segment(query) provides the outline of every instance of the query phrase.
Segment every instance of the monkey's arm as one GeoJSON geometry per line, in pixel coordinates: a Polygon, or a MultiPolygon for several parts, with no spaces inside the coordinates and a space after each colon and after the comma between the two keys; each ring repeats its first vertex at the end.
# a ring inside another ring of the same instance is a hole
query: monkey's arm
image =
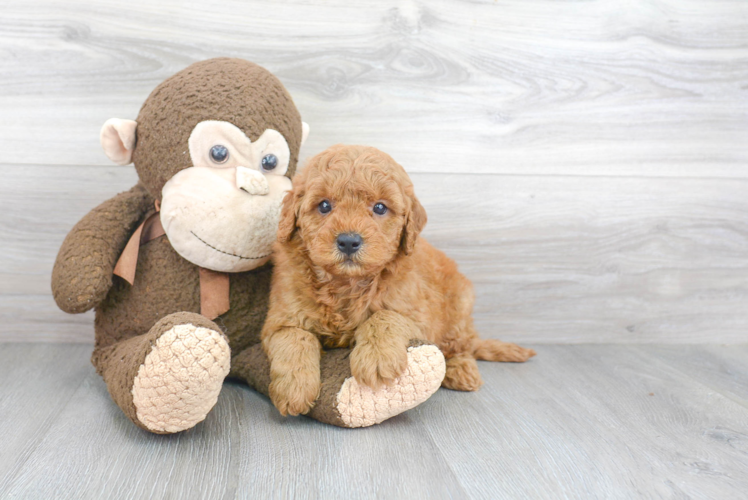
{"type": "Polygon", "coordinates": [[[106,201],[91,211],[78,222],[66,237],[59,251],[52,273],[52,292],[57,305],[64,311],[70,313],[82,313],[98,305],[105,297],[112,285],[112,275],[116,262],[132,234],[147,212],[153,207],[154,200],[139,182],[133,188],[106,201]]]}

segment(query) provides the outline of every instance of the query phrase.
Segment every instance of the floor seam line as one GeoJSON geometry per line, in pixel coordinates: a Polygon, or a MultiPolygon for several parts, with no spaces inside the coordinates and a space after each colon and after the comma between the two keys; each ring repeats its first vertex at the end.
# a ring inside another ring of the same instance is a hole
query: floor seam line
{"type": "MultiPolygon", "coordinates": [[[[657,360],[667,365],[671,369],[677,372],[692,381],[696,384],[704,388],[706,388],[720,395],[747,410],[748,410],[748,401],[714,387],[696,378],[686,371],[675,365],[669,361],[652,353],[647,353],[648,356],[653,357],[657,360]]],[[[699,344],[683,344],[686,345],[699,346],[699,344]]]]}

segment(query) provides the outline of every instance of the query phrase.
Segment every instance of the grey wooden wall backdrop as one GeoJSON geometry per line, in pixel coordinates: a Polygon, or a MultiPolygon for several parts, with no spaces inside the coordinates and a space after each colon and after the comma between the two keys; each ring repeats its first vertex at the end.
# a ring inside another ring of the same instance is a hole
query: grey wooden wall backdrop
{"type": "Polygon", "coordinates": [[[95,205],[136,182],[133,168],[111,166],[98,145],[98,129],[108,117],[134,118],[143,100],[156,84],[192,62],[215,56],[237,56],[258,62],[280,76],[313,130],[301,157],[307,157],[334,143],[366,143],[388,151],[409,170],[431,218],[425,235],[455,258],[477,287],[477,323],[485,336],[537,342],[745,342],[748,334],[748,3],[742,0],[456,1],[194,1],[0,1],[0,340],[92,341],[92,316],[67,316],[57,310],[49,292],[49,275],[58,246],[71,226],[95,205]]]}

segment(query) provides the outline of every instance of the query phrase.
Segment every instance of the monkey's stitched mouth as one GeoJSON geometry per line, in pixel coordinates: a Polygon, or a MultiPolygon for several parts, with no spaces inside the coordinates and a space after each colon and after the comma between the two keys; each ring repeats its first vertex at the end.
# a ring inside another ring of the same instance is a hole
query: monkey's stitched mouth
{"type": "Polygon", "coordinates": [[[271,253],[257,257],[248,257],[227,252],[217,248],[212,245],[208,243],[197,235],[192,231],[190,231],[192,235],[196,238],[201,242],[210,248],[218,252],[234,257],[245,260],[257,260],[269,257],[271,253]]]}

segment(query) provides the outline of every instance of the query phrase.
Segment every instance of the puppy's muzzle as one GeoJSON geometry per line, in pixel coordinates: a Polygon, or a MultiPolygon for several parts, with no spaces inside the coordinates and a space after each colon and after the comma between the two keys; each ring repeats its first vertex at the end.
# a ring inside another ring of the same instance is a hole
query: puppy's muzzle
{"type": "Polygon", "coordinates": [[[363,243],[363,239],[361,235],[357,233],[343,233],[337,236],[336,244],[339,250],[346,255],[350,256],[356,253],[361,247],[363,243]]]}

